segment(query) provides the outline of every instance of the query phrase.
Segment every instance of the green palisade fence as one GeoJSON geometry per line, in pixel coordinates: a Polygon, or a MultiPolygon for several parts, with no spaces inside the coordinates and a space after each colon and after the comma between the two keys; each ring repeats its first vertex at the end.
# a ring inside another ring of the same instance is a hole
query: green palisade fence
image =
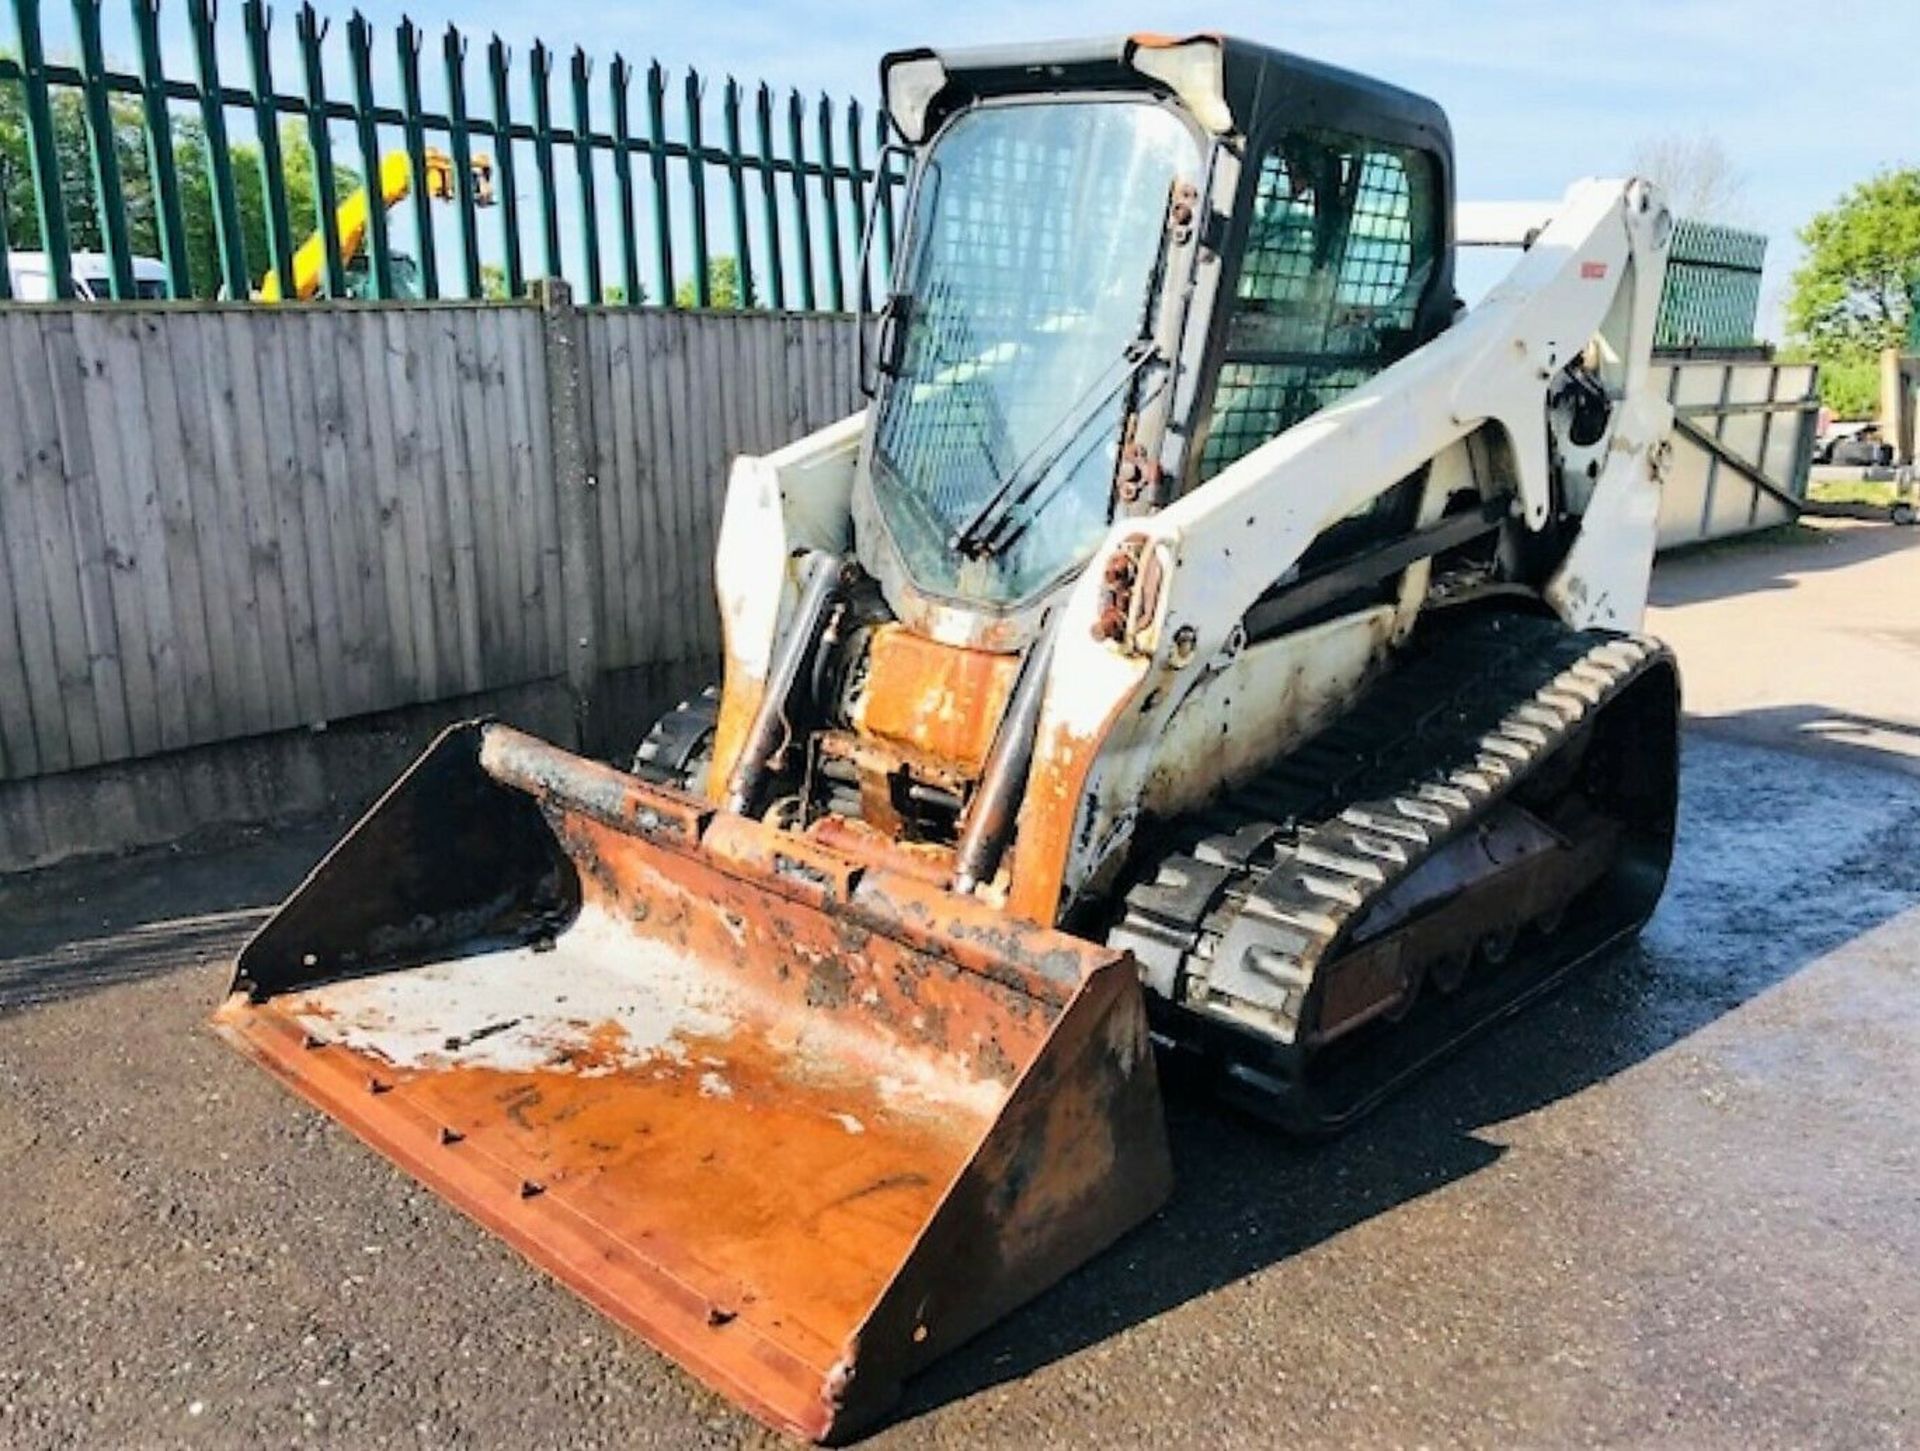
{"type": "MultiPolygon", "coordinates": [[[[403,16],[389,35],[355,12],[339,27],[304,3],[278,31],[265,0],[217,8],[214,0],[72,0],[57,11],[44,0],[8,0],[13,34],[0,31],[0,301],[12,297],[8,253],[44,252],[53,295],[74,296],[76,254],[99,254],[84,280],[104,297],[145,296],[136,267],[158,261],[172,297],[251,297],[272,270],[287,288],[294,254],[310,236],[321,260],[319,296],[462,298],[519,296],[533,275],[566,276],[584,302],[842,310],[854,304],[861,229],[873,178],[864,165],[886,142],[884,117],[860,106],[683,74],[676,82],[657,61],[641,69],[617,54],[603,65],[576,48],[567,59],[539,41],[517,56],[497,37],[475,53],[457,27],[446,28],[436,61],[424,32],[403,16]],[[339,204],[365,183],[377,199],[383,161],[399,155],[410,163],[412,201],[369,208],[357,259],[336,220],[339,204]],[[431,152],[451,160],[452,196],[432,199],[423,181],[431,152]],[[472,166],[489,159],[494,203],[487,216],[472,166]]],[[[886,227],[871,262],[876,278],[890,261],[886,227]]],[[[880,199],[891,221],[895,178],[880,199]]]]}
{"type": "Polygon", "coordinates": [[[1683,219],[1676,221],[1658,319],[1655,343],[1657,348],[1744,348],[1754,344],[1767,239],[1763,235],[1719,225],[1683,219]]]}

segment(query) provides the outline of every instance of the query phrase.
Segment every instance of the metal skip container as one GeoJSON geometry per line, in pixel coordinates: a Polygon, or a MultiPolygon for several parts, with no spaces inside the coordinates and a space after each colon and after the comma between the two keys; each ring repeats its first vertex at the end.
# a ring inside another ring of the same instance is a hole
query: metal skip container
{"type": "Polygon", "coordinates": [[[866,868],[807,840],[580,758],[501,725],[470,723],[446,731],[352,830],[243,950],[216,1028],[298,1092],[618,1321],[770,1425],[817,1440],[845,1439],[885,1414],[903,1379],[1094,1254],[1165,1201],[1171,1175],[1141,993],[1130,958],[896,873],[866,868]]]}

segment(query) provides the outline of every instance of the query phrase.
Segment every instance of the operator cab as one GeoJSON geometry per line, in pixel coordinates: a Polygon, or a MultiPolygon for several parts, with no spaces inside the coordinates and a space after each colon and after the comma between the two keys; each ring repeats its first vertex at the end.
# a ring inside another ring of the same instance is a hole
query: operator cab
{"type": "MultiPolygon", "coordinates": [[[[1443,329],[1453,313],[1451,132],[1438,105],[1390,86],[1259,45],[1209,35],[1179,41],[1137,35],[1111,41],[895,53],[881,63],[888,116],[911,157],[893,286],[872,330],[872,414],[853,501],[860,558],[902,624],[957,646],[1020,648],[1117,519],[1162,507],[1332,402],[1443,329]]],[[[1359,547],[1409,523],[1415,491],[1403,488],[1329,531],[1316,550],[1359,547]]]]}

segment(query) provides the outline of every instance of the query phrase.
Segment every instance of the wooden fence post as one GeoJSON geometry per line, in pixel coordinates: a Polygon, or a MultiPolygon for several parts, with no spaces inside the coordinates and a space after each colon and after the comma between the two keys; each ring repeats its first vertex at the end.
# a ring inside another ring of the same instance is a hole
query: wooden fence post
{"type": "Polygon", "coordinates": [[[599,744],[595,715],[601,677],[601,552],[597,529],[596,479],[587,470],[584,434],[581,318],[566,280],[551,278],[534,282],[531,290],[541,309],[552,475],[557,496],[562,591],[567,650],[565,678],[573,706],[576,750],[592,750],[599,744]]]}

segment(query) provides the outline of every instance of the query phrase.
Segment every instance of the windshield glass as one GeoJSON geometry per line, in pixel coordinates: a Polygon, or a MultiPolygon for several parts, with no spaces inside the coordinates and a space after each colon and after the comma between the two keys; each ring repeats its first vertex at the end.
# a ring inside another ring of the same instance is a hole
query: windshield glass
{"type": "Polygon", "coordinates": [[[875,438],[875,494],[915,582],[932,593],[1006,604],[1026,598],[1084,559],[1109,524],[1110,492],[1130,389],[1126,348],[1143,334],[1169,194],[1178,172],[1197,161],[1197,148],[1185,124],[1169,110],[1144,101],[1013,103],[962,114],[934,143],[918,187],[904,289],[911,297],[900,370],[884,391],[875,438]],[[1017,476],[1018,505],[1006,547],[969,558],[953,546],[954,536],[1017,476]]]}

